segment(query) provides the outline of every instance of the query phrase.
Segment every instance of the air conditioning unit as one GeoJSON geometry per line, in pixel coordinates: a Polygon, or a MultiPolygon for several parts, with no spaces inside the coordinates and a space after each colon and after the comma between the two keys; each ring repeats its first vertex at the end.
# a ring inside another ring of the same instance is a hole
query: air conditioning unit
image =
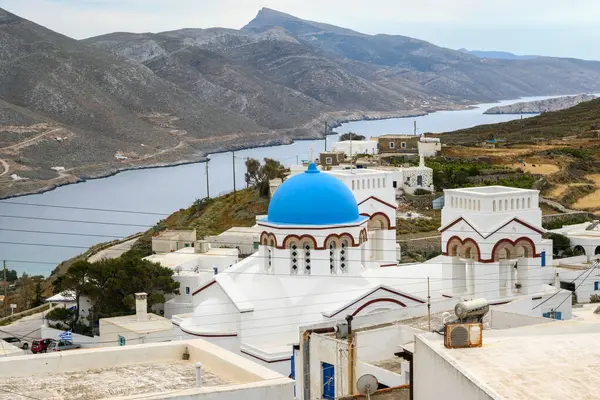
{"type": "Polygon", "coordinates": [[[448,324],[445,326],[444,337],[444,344],[446,348],[463,348],[482,347],[482,323],[456,323],[454,324],[448,324]]]}

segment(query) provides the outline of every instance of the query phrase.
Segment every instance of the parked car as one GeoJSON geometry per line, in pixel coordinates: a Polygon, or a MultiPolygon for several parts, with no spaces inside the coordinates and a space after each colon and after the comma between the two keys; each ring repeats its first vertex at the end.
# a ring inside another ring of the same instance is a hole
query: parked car
{"type": "Polygon", "coordinates": [[[32,353],[36,354],[37,353],[43,353],[47,352],[48,348],[52,343],[56,342],[56,340],[47,338],[45,339],[34,340],[32,343],[31,349],[32,353]]]}
{"type": "Polygon", "coordinates": [[[29,344],[26,342],[22,342],[19,338],[15,337],[6,337],[2,339],[4,341],[12,344],[23,349],[23,350],[27,350],[29,348],[29,344]]]}
{"type": "Polygon", "coordinates": [[[75,344],[73,342],[66,340],[62,340],[58,341],[55,341],[51,344],[48,347],[47,351],[50,352],[64,351],[68,350],[77,349],[81,348],[81,345],[75,344]]]}

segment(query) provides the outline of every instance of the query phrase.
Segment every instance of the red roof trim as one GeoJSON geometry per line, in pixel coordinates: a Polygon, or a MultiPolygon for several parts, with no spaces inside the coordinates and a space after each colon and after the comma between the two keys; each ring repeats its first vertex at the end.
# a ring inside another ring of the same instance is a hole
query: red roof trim
{"type": "Polygon", "coordinates": [[[192,293],[192,296],[194,296],[200,292],[206,289],[216,283],[216,280],[213,279],[212,281],[198,289],[192,293]]]}
{"type": "Polygon", "coordinates": [[[328,318],[332,318],[336,315],[353,306],[363,300],[368,296],[378,291],[379,290],[383,290],[401,297],[403,297],[422,304],[426,301],[419,299],[415,298],[387,288],[385,287],[379,287],[370,291],[356,300],[341,309],[337,311],[333,314],[329,315],[328,318]]]}
{"type": "Polygon", "coordinates": [[[444,227],[439,230],[440,232],[444,232],[459,222],[464,221],[468,225],[484,239],[488,238],[499,231],[506,226],[513,222],[516,222],[540,234],[545,232],[527,223],[522,221],[516,217],[510,220],[488,235],[486,236],[483,235],[468,222],[464,217],[461,217],[444,227]]]}
{"type": "Polygon", "coordinates": [[[397,206],[392,205],[374,196],[371,196],[358,203],[359,206],[364,203],[371,199],[372,199],[389,207],[395,210],[397,209],[397,206]]]}
{"type": "Polygon", "coordinates": [[[351,314],[353,315],[351,316],[355,316],[361,311],[365,308],[372,304],[382,302],[389,302],[400,305],[400,306],[405,307],[406,307],[406,305],[398,300],[397,299],[389,298],[381,298],[379,299],[375,299],[371,300],[364,304],[351,314]]]}

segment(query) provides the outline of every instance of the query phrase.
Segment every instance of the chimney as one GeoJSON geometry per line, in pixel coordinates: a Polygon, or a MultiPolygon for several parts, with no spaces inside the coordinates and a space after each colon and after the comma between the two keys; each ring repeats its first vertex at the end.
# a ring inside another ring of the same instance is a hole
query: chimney
{"type": "Polygon", "coordinates": [[[135,293],[136,305],[136,311],[137,321],[146,321],[150,318],[148,318],[147,307],[147,294],[142,292],[143,293],[135,293]]]}

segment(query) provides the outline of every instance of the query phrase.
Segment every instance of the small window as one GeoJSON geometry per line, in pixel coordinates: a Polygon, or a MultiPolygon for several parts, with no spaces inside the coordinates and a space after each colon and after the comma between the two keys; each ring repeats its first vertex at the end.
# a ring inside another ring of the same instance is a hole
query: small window
{"type": "Polygon", "coordinates": [[[406,142],[401,142],[401,148],[406,148],[407,146],[406,142]]]}
{"type": "Polygon", "coordinates": [[[393,188],[397,188],[397,181],[393,181],[393,188]]]}
{"type": "Polygon", "coordinates": [[[331,165],[333,162],[332,157],[326,157],[326,164],[331,165]]]}
{"type": "Polygon", "coordinates": [[[395,149],[395,142],[391,141],[390,143],[389,141],[389,148],[391,149],[395,149]]]}
{"type": "Polygon", "coordinates": [[[599,289],[599,282],[597,281],[595,282],[594,283],[594,291],[598,291],[599,289]]]}
{"type": "Polygon", "coordinates": [[[185,290],[185,294],[188,295],[190,294],[190,287],[186,287],[185,290]]]}
{"type": "Polygon", "coordinates": [[[118,345],[121,346],[125,346],[126,344],[126,338],[120,335],[118,337],[118,345]]]}

